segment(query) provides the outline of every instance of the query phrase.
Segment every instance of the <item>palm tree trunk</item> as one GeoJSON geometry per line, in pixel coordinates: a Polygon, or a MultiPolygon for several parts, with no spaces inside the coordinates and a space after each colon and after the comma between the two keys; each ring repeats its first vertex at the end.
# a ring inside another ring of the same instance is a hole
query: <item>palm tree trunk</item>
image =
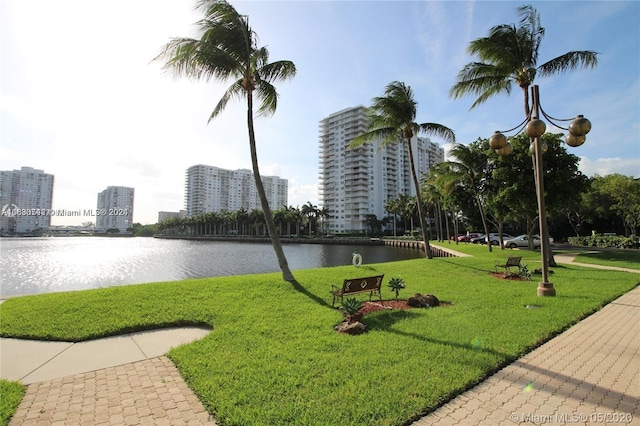
{"type": "Polygon", "coordinates": [[[248,104],[247,113],[248,130],[249,134],[250,151],[254,178],[270,237],[280,267],[285,281],[292,283],[296,281],[289,268],[287,260],[283,250],[282,245],[278,236],[273,217],[265,192],[259,171],[256,145],[253,121],[253,112],[252,114],[253,104],[252,91],[247,89],[247,100],[248,104]]]}
{"type": "Polygon", "coordinates": [[[524,92],[524,105],[525,117],[530,117],[530,112],[531,114],[529,103],[529,87],[528,85],[524,87],[520,86],[524,92]]]}
{"type": "Polygon", "coordinates": [[[492,252],[492,246],[490,240],[489,229],[487,223],[486,217],[478,192],[476,188],[474,179],[471,177],[471,183],[476,199],[484,228],[489,252],[492,252]]]}
{"type": "Polygon", "coordinates": [[[426,255],[428,259],[432,259],[433,257],[431,249],[425,228],[426,226],[425,217],[424,219],[422,204],[422,198],[420,192],[420,188],[416,173],[411,143],[411,138],[409,137],[407,138],[409,157],[410,161],[410,165],[416,193],[417,204],[423,239],[426,255]]]}

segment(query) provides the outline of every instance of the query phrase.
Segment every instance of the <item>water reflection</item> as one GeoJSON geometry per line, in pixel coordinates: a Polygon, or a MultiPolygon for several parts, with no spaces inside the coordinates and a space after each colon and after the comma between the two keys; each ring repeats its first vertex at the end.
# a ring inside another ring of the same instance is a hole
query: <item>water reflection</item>
{"type": "MultiPolygon", "coordinates": [[[[1,238],[0,244],[0,297],[72,290],[77,290],[138,283],[179,280],[189,278],[274,272],[279,271],[277,260],[271,245],[267,243],[248,243],[172,240],[140,238],[63,237],[59,238],[1,238]]],[[[376,246],[351,246],[304,244],[284,244],[284,250],[292,270],[351,264],[353,251],[357,250],[363,257],[364,264],[401,260],[420,257],[421,253],[416,250],[376,246]]]]}

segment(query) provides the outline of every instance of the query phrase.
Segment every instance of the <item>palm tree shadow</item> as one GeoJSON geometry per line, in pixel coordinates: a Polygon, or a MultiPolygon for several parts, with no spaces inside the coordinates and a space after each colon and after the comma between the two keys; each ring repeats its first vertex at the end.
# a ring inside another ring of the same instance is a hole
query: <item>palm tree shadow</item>
{"type": "MultiPolygon", "coordinates": [[[[449,263],[456,266],[456,268],[460,268],[464,269],[475,270],[485,272],[492,272],[492,269],[485,269],[473,266],[466,264],[462,264],[448,260],[447,259],[449,258],[439,258],[439,261],[447,263],[449,263]]],[[[493,268],[493,265],[491,265],[491,268],[493,268]]]]}
{"type": "MultiPolygon", "coordinates": [[[[405,337],[413,338],[423,342],[428,343],[448,346],[454,348],[459,348],[471,351],[479,351],[498,356],[504,359],[506,363],[512,362],[518,358],[506,353],[489,348],[485,348],[472,343],[462,343],[443,340],[425,336],[419,334],[402,331],[393,328],[393,325],[400,320],[407,319],[416,318],[420,316],[417,312],[411,312],[411,310],[394,310],[392,311],[387,311],[368,317],[363,320],[366,324],[368,329],[372,331],[374,330],[386,332],[405,337]]],[[[433,309],[441,309],[439,308],[430,308],[433,309]]]]}
{"type": "Polygon", "coordinates": [[[334,309],[328,302],[319,296],[311,292],[305,288],[296,280],[290,282],[294,290],[295,290],[307,297],[316,303],[322,306],[327,308],[334,309]]]}

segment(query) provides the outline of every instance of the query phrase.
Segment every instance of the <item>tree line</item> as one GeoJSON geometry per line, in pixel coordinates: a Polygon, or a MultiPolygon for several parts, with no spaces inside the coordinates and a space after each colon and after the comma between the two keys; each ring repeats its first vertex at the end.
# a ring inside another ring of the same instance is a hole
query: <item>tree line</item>
{"type": "MultiPolygon", "coordinates": [[[[164,220],[158,224],[157,229],[160,234],[171,235],[212,236],[228,236],[232,235],[245,236],[269,236],[264,213],[261,209],[253,209],[249,211],[241,207],[238,211],[230,211],[210,212],[185,218],[175,217],[164,220]]],[[[273,211],[273,216],[278,236],[322,235],[322,224],[328,217],[328,210],[323,207],[319,208],[310,201],[301,207],[285,206],[273,211]]]]}

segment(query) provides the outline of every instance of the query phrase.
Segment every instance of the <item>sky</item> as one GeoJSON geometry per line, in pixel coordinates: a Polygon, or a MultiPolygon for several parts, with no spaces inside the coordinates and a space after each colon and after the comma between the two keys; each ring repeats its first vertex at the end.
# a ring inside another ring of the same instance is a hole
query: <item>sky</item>
{"type": "MultiPolygon", "coordinates": [[[[257,118],[255,125],[260,172],[289,180],[289,205],[302,206],[309,201],[318,206],[318,122],[332,113],[354,106],[367,105],[393,80],[412,86],[418,106],[417,121],[440,123],[455,131],[457,142],[465,144],[491,136],[495,130],[510,130],[524,119],[523,94],[518,87],[471,110],[475,97],[449,98],[449,91],[463,65],[476,60],[466,52],[470,41],[487,35],[491,26],[518,23],[517,6],[530,3],[537,9],[546,32],[539,51],[538,65],[572,50],[598,51],[599,66],[538,79],[541,107],[554,118],[572,118],[581,113],[593,123],[584,146],[567,149],[580,158],[580,171],[589,176],[617,173],[640,178],[640,1],[544,1],[527,3],[504,1],[231,1],[240,13],[248,16],[261,45],[268,46],[271,60],[292,60],[297,68],[296,78],[278,84],[279,104],[274,116],[257,118]]],[[[235,170],[251,168],[244,102],[231,103],[218,118],[208,123],[210,113],[230,82],[194,81],[162,70],[162,62],[153,60],[172,37],[198,37],[195,23],[202,15],[186,0],[0,0],[0,170],[12,170],[27,166],[55,175],[53,209],[88,210],[96,208],[97,194],[110,186],[135,187],[134,223],[156,224],[159,211],[177,211],[184,208],[185,172],[191,165],[202,164],[235,170]]],[[[96,217],[53,217],[52,225],[79,225],[96,217]]],[[[547,131],[564,132],[547,123],[547,131]]]]}

